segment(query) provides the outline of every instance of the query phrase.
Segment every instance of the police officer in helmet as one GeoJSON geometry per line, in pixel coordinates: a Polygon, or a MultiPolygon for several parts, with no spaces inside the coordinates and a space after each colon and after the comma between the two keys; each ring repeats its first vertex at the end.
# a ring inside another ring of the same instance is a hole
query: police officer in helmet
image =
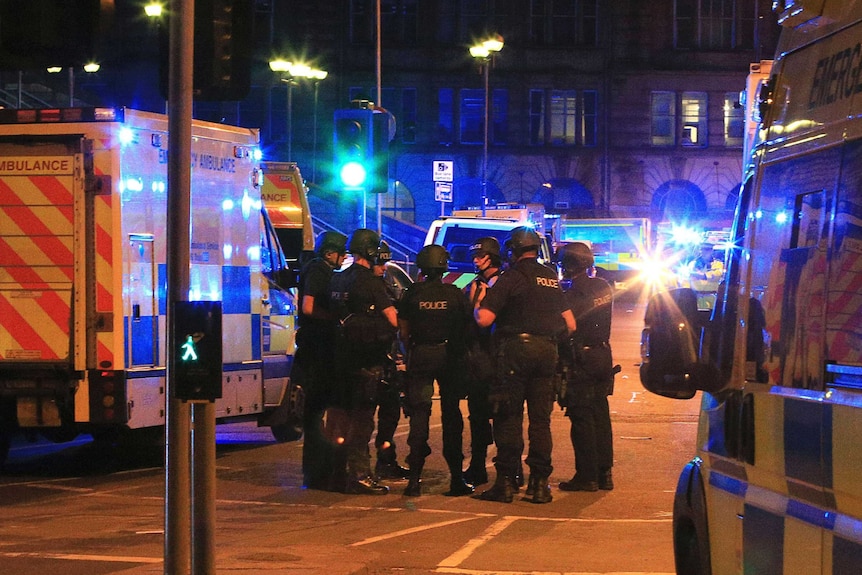
{"type": "MultiPolygon", "coordinates": [[[[378,394],[378,405],[377,414],[378,426],[374,442],[377,453],[377,459],[375,467],[375,474],[378,479],[402,479],[407,477],[407,469],[398,464],[394,437],[400,418],[401,407],[399,390],[394,376],[396,359],[400,356],[398,342],[394,341],[386,362],[386,379],[382,381],[378,394]]],[[[393,302],[397,302],[400,296],[394,283],[387,278],[386,267],[392,256],[390,245],[385,240],[381,240],[378,246],[377,254],[372,264],[372,269],[377,276],[384,279],[388,293],[393,302]]]]}
{"type": "Polygon", "coordinates": [[[558,357],[557,338],[574,331],[575,323],[571,310],[566,306],[555,272],[537,261],[541,240],[532,227],[520,226],[512,231],[507,243],[510,254],[510,266],[490,289],[474,315],[480,328],[494,326],[495,349],[497,358],[497,377],[492,384],[490,398],[494,411],[494,437],[498,448],[495,463],[497,475],[494,485],[480,495],[480,499],[510,503],[517,488],[515,480],[523,442],[523,424],[524,402],[527,402],[529,421],[529,446],[526,462],[531,471],[527,494],[531,502],[541,504],[550,502],[552,498],[548,481],[553,468],[551,462],[552,441],[550,427],[550,419],[554,395],[554,377],[558,357]]]}
{"type": "Polygon", "coordinates": [[[304,438],[302,455],[303,483],[305,488],[328,489],[331,462],[331,450],[323,434],[323,418],[330,392],[327,386],[333,375],[331,367],[331,351],[335,344],[335,321],[329,307],[329,281],[334,271],[341,267],[345,258],[347,237],[343,234],[333,231],[324,231],[317,236],[315,244],[315,257],[305,264],[300,273],[299,297],[300,305],[298,320],[297,344],[292,375],[305,392],[303,422],[304,438]]]}
{"type": "Polygon", "coordinates": [[[328,434],[339,447],[334,466],[334,488],[348,493],[381,495],[388,493],[388,488],[379,484],[371,471],[368,445],[374,430],[374,416],[378,400],[377,396],[385,362],[394,340],[397,326],[397,314],[382,278],[375,275],[372,269],[381,238],[373,230],[362,228],[354,231],[348,242],[348,249],[353,256],[353,264],[345,270],[333,275],[329,286],[331,306],[339,321],[339,340],[335,350],[339,387],[333,397],[334,407],[327,412],[328,434]],[[341,473],[347,473],[342,482],[341,473]]]}
{"type": "Polygon", "coordinates": [[[612,430],[607,397],[611,390],[615,371],[609,341],[611,328],[613,293],[608,281],[588,275],[594,264],[594,257],[589,247],[581,242],[572,242],[558,249],[557,260],[563,271],[563,285],[566,301],[576,319],[577,329],[572,335],[570,347],[562,352],[570,354],[571,369],[565,397],[561,402],[571,423],[570,437],[575,452],[576,472],[572,479],[560,483],[560,489],[567,491],[613,490],[612,468],[613,462],[612,430]]]}
{"type": "MultiPolygon", "coordinates": [[[[491,343],[491,334],[489,329],[480,329],[472,322],[468,344],[468,371],[469,375],[468,396],[469,421],[471,433],[471,458],[470,463],[464,474],[465,481],[475,486],[487,483],[488,478],[486,467],[487,449],[493,441],[491,422],[491,407],[488,401],[489,384],[493,376],[493,353],[491,343]]],[[[489,287],[493,286],[502,271],[501,248],[498,240],[492,236],[478,238],[469,248],[469,253],[477,276],[463,289],[473,309],[479,307],[489,287]]]]}
{"type": "Polygon", "coordinates": [[[464,395],[460,380],[459,370],[462,366],[465,349],[464,338],[471,316],[467,300],[457,287],[442,282],[442,277],[448,266],[449,254],[441,245],[427,245],[418,253],[416,261],[424,280],[408,286],[399,305],[399,327],[402,341],[407,342],[407,381],[406,398],[410,420],[410,429],[407,441],[410,449],[407,459],[409,466],[408,484],[403,495],[414,497],[421,495],[421,475],[426,457],[432,452],[428,443],[434,381],[438,381],[442,416],[443,454],[450,471],[450,488],[444,495],[459,496],[473,493],[473,487],[464,482],[462,473],[463,455],[462,446],[463,420],[459,404],[464,395]]]}

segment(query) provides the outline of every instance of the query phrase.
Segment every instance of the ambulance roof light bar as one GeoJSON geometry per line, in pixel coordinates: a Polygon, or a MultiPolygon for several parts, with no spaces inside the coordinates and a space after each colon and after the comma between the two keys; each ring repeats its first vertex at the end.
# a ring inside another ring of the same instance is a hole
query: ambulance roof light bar
{"type": "Polygon", "coordinates": [[[88,108],[58,108],[36,109],[0,109],[0,124],[60,123],[101,121],[106,122],[122,122],[124,118],[123,108],[88,108]]]}

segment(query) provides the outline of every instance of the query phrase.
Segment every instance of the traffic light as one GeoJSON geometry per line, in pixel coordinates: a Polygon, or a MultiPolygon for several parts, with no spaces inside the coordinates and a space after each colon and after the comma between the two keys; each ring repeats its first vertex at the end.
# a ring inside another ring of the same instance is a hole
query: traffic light
{"type": "Polygon", "coordinates": [[[373,110],[357,108],[336,110],[334,116],[334,171],[337,183],[345,189],[369,191],[373,186],[373,181],[374,174],[372,168],[374,147],[373,122],[373,110]]]}
{"type": "MultiPolygon", "coordinates": [[[[194,0],[194,11],[193,99],[200,101],[233,101],[245,99],[250,89],[253,45],[254,0],[194,0]]],[[[169,36],[170,26],[170,13],[160,25],[160,90],[163,97],[168,98],[168,80],[170,46],[169,36]]]]}
{"type": "Polygon", "coordinates": [[[222,309],[220,301],[175,301],[173,305],[174,340],[169,360],[171,372],[173,394],[175,398],[183,400],[214,401],[222,396],[222,309]]]}
{"type": "Polygon", "coordinates": [[[372,187],[369,189],[374,193],[388,193],[389,171],[389,150],[390,132],[389,128],[391,116],[388,112],[379,111],[375,111],[372,118],[373,124],[373,138],[372,187]]]}

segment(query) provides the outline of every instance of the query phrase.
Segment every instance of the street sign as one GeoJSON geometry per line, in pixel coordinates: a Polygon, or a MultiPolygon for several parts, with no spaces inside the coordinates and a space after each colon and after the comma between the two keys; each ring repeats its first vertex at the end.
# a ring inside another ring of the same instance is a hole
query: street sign
{"type": "Polygon", "coordinates": [[[433,161],[433,182],[453,182],[454,178],[454,165],[453,161],[433,161]]]}
{"type": "Polygon", "coordinates": [[[453,203],[453,185],[447,182],[435,181],[435,201],[446,202],[453,203]]]}

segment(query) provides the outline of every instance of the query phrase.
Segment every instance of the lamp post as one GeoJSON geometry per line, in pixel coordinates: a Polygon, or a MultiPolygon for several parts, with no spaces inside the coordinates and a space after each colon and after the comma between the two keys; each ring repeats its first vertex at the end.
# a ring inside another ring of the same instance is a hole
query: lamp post
{"type": "Polygon", "coordinates": [[[303,63],[294,63],[280,59],[269,62],[271,70],[282,75],[281,81],[287,83],[287,160],[291,161],[292,151],[292,94],[293,88],[296,84],[297,79],[309,79],[314,81],[313,141],[313,149],[312,178],[316,179],[317,117],[318,90],[319,82],[329,74],[325,71],[313,68],[303,63]]]}
{"type": "MultiPolygon", "coordinates": [[[[74,90],[75,92],[75,73],[73,67],[67,67],[68,79],[69,107],[74,107],[75,103],[74,90]]],[[[88,73],[95,73],[99,71],[100,65],[94,62],[89,62],[83,66],[83,70],[88,73]]],[[[62,71],[62,67],[51,66],[46,69],[48,73],[54,74],[62,71]]]]}
{"type": "Polygon", "coordinates": [[[471,47],[469,51],[471,56],[481,62],[484,79],[484,122],[483,153],[481,190],[482,198],[482,215],[486,216],[487,198],[487,169],[489,134],[490,110],[489,70],[495,55],[503,48],[504,44],[502,36],[496,34],[495,36],[471,47]]]}

